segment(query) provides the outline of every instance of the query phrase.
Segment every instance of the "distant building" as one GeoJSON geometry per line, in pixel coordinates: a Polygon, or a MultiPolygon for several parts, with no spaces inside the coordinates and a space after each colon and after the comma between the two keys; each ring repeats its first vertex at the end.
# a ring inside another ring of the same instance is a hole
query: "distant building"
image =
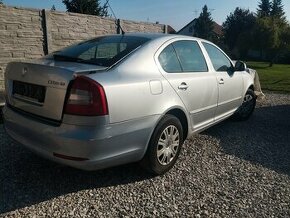
{"type": "MultiPolygon", "coordinates": [[[[193,36],[195,31],[194,28],[196,21],[196,19],[193,20],[186,25],[180,30],[177,33],[177,34],[182,35],[193,36]]],[[[214,27],[213,31],[218,38],[219,38],[223,35],[222,26],[218,24],[215,21],[214,23],[214,27]]]]}
{"type": "Polygon", "coordinates": [[[174,28],[169,25],[168,24],[167,29],[168,34],[176,34],[176,30],[174,28]]]}

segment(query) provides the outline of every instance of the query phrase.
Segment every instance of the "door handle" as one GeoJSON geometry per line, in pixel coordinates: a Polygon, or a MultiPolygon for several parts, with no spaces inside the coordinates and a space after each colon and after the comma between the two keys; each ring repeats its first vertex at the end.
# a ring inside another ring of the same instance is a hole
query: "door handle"
{"type": "Polygon", "coordinates": [[[224,84],[224,79],[221,78],[219,81],[219,84],[224,84]]]}
{"type": "Polygon", "coordinates": [[[188,89],[188,85],[184,82],[183,82],[178,86],[178,90],[179,89],[184,91],[188,89]]]}

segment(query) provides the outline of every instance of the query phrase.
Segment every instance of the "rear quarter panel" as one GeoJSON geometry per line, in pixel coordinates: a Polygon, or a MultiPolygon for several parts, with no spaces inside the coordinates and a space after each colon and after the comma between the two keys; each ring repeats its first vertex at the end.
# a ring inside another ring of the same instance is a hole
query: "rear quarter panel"
{"type": "Polygon", "coordinates": [[[154,42],[141,48],[130,56],[118,66],[104,74],[93,74],[89,76],[101,84],[102,84],[105,90],[108,103],[110,124],[135,119],[140,119],[147,116],[157,115],[161,115],[167,112],[171,108],[184,108],[184,105],[165,78],[162,76],[157,67],[154,58],[154,53],[160,47],[160,42],[154,42]],[[155,89],[156,87],[161,91],[156,93],[152,92],[152,88],[155,89]]]}

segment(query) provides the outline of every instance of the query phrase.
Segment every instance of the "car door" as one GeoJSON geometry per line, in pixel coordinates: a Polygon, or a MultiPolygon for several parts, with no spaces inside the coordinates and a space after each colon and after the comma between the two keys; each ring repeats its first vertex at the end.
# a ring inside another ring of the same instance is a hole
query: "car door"
{"type": "Polygon", "coordinates": [[[171,43],[164,48],[157,58],[162,72],[164,76],[172,86],[183,102],[192,120],[194,130],[200,129],[213,122],[214,120],[214,116],[217,105],[218,92],[215,74],[209,71],[207,64],[199,44],[196,40],[179,40],[171,43]]]}
{"type": "Polygon", "coordinates": [[[232,62],[219,48],[212,44],[205,42],[202,43],[205,48],[212,63],[216,76],[218,87],[219,96],[218,97],[218,105],[215,116],[216,121],[228,116],[234,112],[240,105],[242,101],[243,80],[242,73],[238,71],[234,72],[232,62]]]}

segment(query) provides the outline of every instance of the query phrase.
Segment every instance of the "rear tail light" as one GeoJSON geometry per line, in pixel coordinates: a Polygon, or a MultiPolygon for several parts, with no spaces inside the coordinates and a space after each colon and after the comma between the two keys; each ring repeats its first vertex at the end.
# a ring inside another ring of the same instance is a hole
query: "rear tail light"
{"type": "Polygon", "coordinates": [[[105,92],[102,86],[98,83],[88,77],[80,76],[75,79],[72,83],[67,101],[64,112],[66,114],[86,116],[99,116],[108,115],[108,110],[106,97],[105,92]]]}

